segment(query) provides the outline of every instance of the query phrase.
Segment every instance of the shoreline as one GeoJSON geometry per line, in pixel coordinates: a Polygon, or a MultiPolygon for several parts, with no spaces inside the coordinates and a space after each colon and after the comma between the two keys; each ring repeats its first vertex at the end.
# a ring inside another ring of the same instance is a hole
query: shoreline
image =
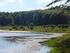
{"type": "MultiPolygon", "coordinates": [[[[52,35],[48,35],[48,38],[49,36],[48,40],[44,39],[46,40],[39,40],[41,41],[39,43],[43,45],[43,46],[45,46],[47,46],[42,44],[41,42],[48,41],[49,39],[58,37],[62,36],[67,33],[51,33],[45,32],[47,33],[43,35],[49,34],[53,34],[52,35]]],[[[23,32],[21,33],[25,32],[23,33],[27,32],[25,33],[30,32],[35,32],[33,31],[21,31],[11,30],[13,31],[5,30],[0,30],[0,33],[3,33],[1,32],[6,33],[10,33],[10,32],[12,33],[16,33],[20,32],[18,33],[23,32]]],[[[49,47],[47,44],[48,48],[50,48],[49,53],[52,49],[52,47],[49,47]]]]}
{"type": "MultiPolygon", "coordinates": [[[[22,31],[24,30],[0,30],[0,32],[39,32],[37,31],[26,30],[22,31]]],[[[44,33],[64,33],[62,32],[41,32],[44,33]]]]}
{"type": "Polygon", "coordinates": [[[52,37],[57,37],[61,36],[65,34],[68,34],[66,33],[60,33],[52,32],[54,33],[50,32],[43,32],[31,31],[26,31],[14,30],[9,31],[11,30],[0,30],[0,33],[5,33],[9,32],[13,33],[17,33],[20,32],[18,33],[23,32],[21,33],[26,32],[32,32],[43,33],[44,35],[48,34],[50,36],[51,33],[53,35],[50,37],[54,38],[52,37]]]}
{"type": "Polygon", "coordinates": [[[67,53],[67,51],[70,52],[70,50],[67,49],[67,50],[66,50],[66,46],[68,48],[67,46],[69,46],[69,43],[70,42],[69,39],[70,39],[70,33],[67,34],[63,34],[63,36],[62,37],[59,36],[59,37],[51,38],[50,39],[42,42],[40,42],[41,44],[46,46],[48,45],[48,47],[53,48],[50,50],[50,53],[59,53],[61,51],[65,52],[66,51],[66,53],[67,53]],[[62,50],[58,48],[62,48],[62,50]],[[66,43],[66,44],[63,44],[63,43],[66,43]],[[68,42],[67,41],[68,41],[68,42]],[[63,45],[62,44],[63,44],[63,45]],[[64,47],[65,46],[65,47],[64,47]],[[64,50],[65,49],[65,50],[64,50]]]}
{"type": "Polygon", "coordinates": [[[0,32],[33,32],[31,31],[26,31],[14,30],[0,30],[0,32]]]}

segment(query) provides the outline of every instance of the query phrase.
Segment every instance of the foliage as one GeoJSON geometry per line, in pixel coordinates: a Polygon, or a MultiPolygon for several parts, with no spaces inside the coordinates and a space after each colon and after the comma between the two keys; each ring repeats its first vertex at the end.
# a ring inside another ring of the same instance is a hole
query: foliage
{"type": "Polygon", "coordinates": [[[0,24],[1,26],[10,25],[15,25],[20,26],[18,25],[29,26],[29,25],[32,26],[30,25],[35,26],[48,25],[55,25],[64,24],[68,24],[69,26],[70,22],[70,9],[69,11],[70,7],[64,7],[66,8],[60,7],[51,7],[53,8],[42,10],[38,10],[30,11],[16,12],[12,13],[6,12],[0,12],[0,24]]]}
{"type": "Polygon", "coordinates": [[[52,50],[51,53],[70,53],[69,49],[70,51],[70,34],[67,34],[61,37],[53,38],[47,41],[42,42],[42,44],[47,45],[54,48],[52,50]]]}
{"type": "Polygon", "coordinates": [[[37,26],[33,26],[32,25],[30,26],[31,25],[27,26],[19,25],[21,26],[13,25],[15,26],[9,25],[7,26],[0,26],[0,29],[3,30],[11,30],[9,31],[13,30],[17,30],[26,31],[30,31],[43,32],[53,32],[57,33],[55,32],[60,33],[66,33],[64,32],[69,33],[70,33],[70,27],[63,26],[59,25],[58,26],[54,25],[49,25],[37,26]]]}

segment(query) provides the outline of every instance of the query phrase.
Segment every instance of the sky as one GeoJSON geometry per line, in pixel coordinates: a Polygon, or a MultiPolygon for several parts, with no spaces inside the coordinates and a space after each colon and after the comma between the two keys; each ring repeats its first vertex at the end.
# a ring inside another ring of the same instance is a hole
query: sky
{"type": "MultiPolygon", "coordinates": [[[[3,12],[9,12],[22,11],[26,11],[39,9],[43,9],[48,8],[45,6],[51,2],[53,1],[51,0],[0,0],[0,11],[3,12]]],[[[57,5],[61,3],[58,2],[58,4],[56,4],[57,5]]],[[[55,3],[54,5],[55,6],[55,3]]]]}

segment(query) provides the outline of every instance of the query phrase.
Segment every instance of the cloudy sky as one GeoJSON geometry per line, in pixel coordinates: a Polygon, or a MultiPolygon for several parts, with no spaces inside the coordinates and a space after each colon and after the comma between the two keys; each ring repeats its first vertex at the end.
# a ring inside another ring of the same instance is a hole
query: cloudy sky
{"type": "Polygon", "coordinates": [[[3,13],[3,11],[7,12],[8,10],[8,12],[21,11],[25,11],[38,9],[44,9],[46,5],[47,4],[53,1],[51,0],[0,0],[0,11],[2,11],[3,13]]]}

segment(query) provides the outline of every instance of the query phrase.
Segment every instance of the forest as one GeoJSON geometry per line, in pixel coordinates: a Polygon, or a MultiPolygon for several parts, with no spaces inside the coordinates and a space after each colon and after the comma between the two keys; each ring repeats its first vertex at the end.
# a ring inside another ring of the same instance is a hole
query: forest
{"type": "MultiPolygon", "coordinates": [[[[25,53],[26,52],[26,53],[29,53],[30,52],[30,53],[33,53],[33,52],[31,52],[32,50],[33,49],[34,52],[35,53],[35,50],[37,50],[38,51],[39,50],[40,52],[41,50],[39,49],[40,47],[43,49],[43,53],[45,49],[43,47],[41,47],[42,45],[45,46],[45,48],[48,47],[52,49],[48,52],[47,53],[70,53],[70,5],[67,6],[66,4],[68,4],[69,3],[70,4],[70,0],[66,0],[66,2],[63,5],[59,5],[59,6],[54,7],[53,6],[51,8],[45,9],[43,10],[43,9],[38,9],[38,10],[31,10],[31,11],[19,11],[19,12],[0,12],[0,35],[1,35],[1,37],[0,38],[2,38],[0,39],[1,40],[0,43],[1,43],[1,45],[0,44],[1,48],[0,49],[3,49],[3,51],[5,51],[5,52],[2,52],[2,50],[0,52],[5,53],[6,52],[6,53],[11,52],[13,53],[14,52],[14,53],[17,53],[17,51],[19,51],[18,53],[20,52],[21,53],[23,52],[25,53]],[[2,41],[3,41],[3,43],[6,43],[5,41],[1,40],[3,38],[4,40],[6,40],[8,44],[6,44],[5,46],[3,46],[4,44],[2,44],[2,41]],[[9,45],[8,45],[10,43],[12,42],[12,43],[15,43],[15,45],[13,44],[11,45],[11,44],[10,45],[11,47],[10,48],[11,50],[9,51],[9,45]],[[41,40],[46,39],[45,41],[42,42],[39,42],[39,39],[41,39],[41,40]],[[6,45],[7,45],[8,49],[6,48],[6,45]],[[13,48],[12,45],[16,47],[13,48]],[[25,45],[23,46],[24,48],[22,48],[22,45],[25,45]],[[5,35],[5,37],[3,38],[2,36],[4,36],[5,35]],[[12,41],[8,43],[8,41],[12,41]],[[14,34],[11,36],[12,33],[14,34]],[[37,43],[38,41],[40,44],[37,43]],[[63,34],[63,35],[60,35],[60,34],[63,34]],[[43,36],[43,35],[46,35],[46,36],[43,36]],[[9,38],[6,40],[6,38],[9,38]],[[2,48],[5,47],[4,49],[2,48]],[[34,45],[32,43],[34,43],[34,45]],[[20,44],[19,46],[18,44],[20,44]],[[5,48],[6,50],[4,50],[5,48]],[[23,37],[22,37],[23,34],[23,37]],[[5,34],[3,35],[3,34],[5,34]],[[17,35],[19,35],[17,36],[17,35]],[[39,37],[39,36],[41,36],[39,37]],[[5,38],[5,37],[7,37],[5,38]],[[13,37],[11,38],[11,37],[13,37]],[[48,37],[46,38],[46,37],[48,37]],[[23,44],[23,43],[25,43],[23,44]],[[15,48],[17,48],[15,49],[15,48]],[[12,50],[12,49],[14,49],[12,50]],[[28,49],[26,50],[26,49],[28,49]],[[34,50],[34,49],[36,49],[34,50]],[[29,51],[29,50],[31,50],[29,51]],[[7,35],[7,36],[6,36],[7,35]],[[29,36],[28,36],[29,35],[29,36]],[[36,42],[36,43],[35,42],[36,42]],[[21,43],[22,43],[22,44],[21,43]],[[3,46],[3,47],[2,47],[3,46]],[[39,48],[38,47],[39,47],[39,48]],[[21,48],[21,49],[20,49],[21,48]],[[30,48],[30,49],[29,49],[30,48]],[[17,49],[17,50],[16,49],[17,49]],[[38,49],[38,50],[37,49],[38,49]],[[20,50],[20,51],[19,50],[20,50]],[[23,50],[23,51],[22,50],[23,50]],[[25,51],[24,50],[25,50],[25,51]],[[7,52],[6,51],[7,51],[7,52]],[[27,51],[27,52],[26,51],[27,51]]],[[[47,8],[49,6],[54,4],[63,0],[52,0],[52,2],[47,5],[46,5],[47,8]]],[[[48,48],[46,50],[48,50],[48,48]]],[[[17,6],[18,7],[18,6],[17,6]]],[[[40,53],[41,53],[41,52],[40,53]]]]}
{"type": "Polygon", "coordinates": [[[28,30],[39,31],[42,32],[40,31],[45,32],[51,32],[53,30],[55,32],[63,32],[61,31],[65,32],[63,31],[69,31],[70,27],[70,6],[65,6],[61,7],[59,6],[55,6],[57,7],[52,7],[48,9],[42,10],[36,10],[30,11],[16,12],[0,12],[0,29],[7,29],[12,30],[13,29],[18,30],[22,29],[20,30],[28,30]]]}
{"type": "Polygon", "coordinates": [[[25,25],[23,26],[33,25],[35,26],[38,25],[36,26],[41,25],[60,25],[58,24],[62,25],[66,25],[64,24],[69,25],[70,23],[70,6],[66,7],[53,7],[49,9],[41,10],[28,11],[18,12],[10,12],[12,13],[6,12],[0,12],[0,25],[25,25]]]}

